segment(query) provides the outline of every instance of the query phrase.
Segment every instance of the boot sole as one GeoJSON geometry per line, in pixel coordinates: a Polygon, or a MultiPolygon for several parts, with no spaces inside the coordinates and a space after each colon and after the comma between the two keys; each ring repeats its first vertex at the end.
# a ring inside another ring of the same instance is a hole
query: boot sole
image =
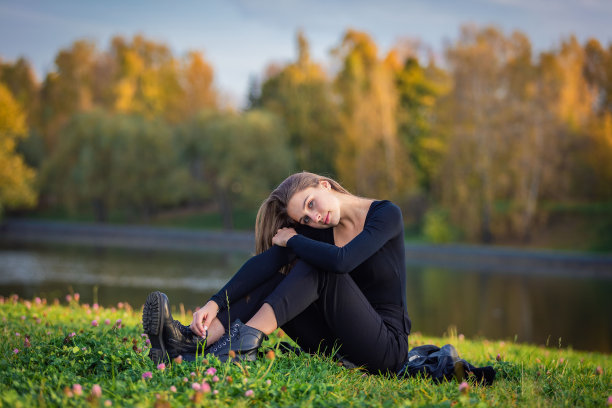
{"type": "Polygon", "coordinates": [[[162,352],[162,350],[158,348],[151,348],[149,352],[148,356],[155,364],[159,364],[163,362],[165,363],[169,361],[166,354],[162,352]]]}
{"type": "Polygon", "coordinates": [[[161,309],[162,297],[160,292],[154,292],[149,294],[144,304],[142,322],[144,331],[149,337],[152,348],[149,354],[151,357],[151,352],[156,349],[164,356],[166,355],[166,350],[163,339],[163,326],[161,309]]]}

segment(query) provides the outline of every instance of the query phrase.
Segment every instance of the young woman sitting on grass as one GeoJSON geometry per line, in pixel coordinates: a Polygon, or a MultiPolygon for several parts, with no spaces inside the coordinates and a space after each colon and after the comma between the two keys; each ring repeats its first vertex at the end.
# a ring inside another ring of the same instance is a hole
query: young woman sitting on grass
{"type": "Polygon", "coordinates": [[[406,270],[402,213],[394,203],[354,196],[332,179],[303,171],[290,176],[279,185],[263,203],[257,214],[255,238],[257,255],[248,260],[222,289],[194,314],[189,328],[172,319],[168,299],[163,293],[155,292],[148,295],[143,312],[143,326],[152,343],[151,357],[154,361],[195,353],[198,346],[223,361],[235,354],[238,359],[254,360],[265,336],[280,327],[306,352],[328,354],[337,349],[342,359],[374,373],[399,373],[408,359],[408,340],[411,324],[406,308],[406,270]]]}

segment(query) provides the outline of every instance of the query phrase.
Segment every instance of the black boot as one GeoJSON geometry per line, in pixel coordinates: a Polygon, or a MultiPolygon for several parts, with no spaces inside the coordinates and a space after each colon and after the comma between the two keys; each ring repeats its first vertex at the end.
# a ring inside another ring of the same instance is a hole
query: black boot
{"type": "Polygon", "coordinates": [[[154,292],[148,295],[143,310],[143,315],[142,322],[144,331],[149,337],[152,348],[149,353],[150,358],[157,363],[185,354],[195,354],[200,349],[203,355],[204,350],[205,341],[194,334],[190,328],[173,319],[170,310],[169,302],[167,297],[164,293],[158,292],[154,292]]]}
{"type": "Polygon", "coordinates": [[[254,328],[244,325],[238,318],[230,327],[228,331],[216,342],[206,352],[218,357],[220,361],[224,362],[229,358],[230,350],[236,353],[235,359],[241,360],[254,361],[257,357],[257,351],[265,337],[264,333],[254,328]]]}

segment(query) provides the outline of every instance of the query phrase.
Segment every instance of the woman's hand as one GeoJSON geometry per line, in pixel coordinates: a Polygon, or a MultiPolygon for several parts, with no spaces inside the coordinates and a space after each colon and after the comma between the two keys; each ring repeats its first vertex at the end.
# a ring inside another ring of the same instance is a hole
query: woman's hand
{"type": "Polygon", "coordinates": [[[298,234],[297,233],[294,228],[282,228],[277,231],[276,235],[272,238],[272,243],[279,246],[286,247],[287,241],[294,236],[298,234]]]}
{"type": "Polygon", "coordinates": [[[200,337],[204,338],[207,334],[208,328],[211,325],[219,310],[219,306],[215,302],[211,300],[204,306],[197,311],[193,313],[193,320],[190,327],[193,332],[200,337]]]}

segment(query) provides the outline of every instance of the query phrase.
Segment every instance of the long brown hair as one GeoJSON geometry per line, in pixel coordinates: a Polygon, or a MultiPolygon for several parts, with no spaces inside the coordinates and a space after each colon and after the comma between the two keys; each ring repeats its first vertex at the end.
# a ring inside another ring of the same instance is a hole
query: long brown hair
{"type": "Polygon", "coordinates": [[[256,217],[255,232],[256,253],[258,254],[268,249],[272,246],[272,240],[278,229],[285,227],[295,226],[296,223],[291,219],[287,213],[287,206],[289,201],[294,194],[309,187],[317,187],[321,181],[326,181],[330,183],[332,189],[344,194],[351,194],[337,182],[330,178],[307,172],[302,172],[293,174],[284,180],[269,196],[262,204],[259,209],[256,217]]]}

